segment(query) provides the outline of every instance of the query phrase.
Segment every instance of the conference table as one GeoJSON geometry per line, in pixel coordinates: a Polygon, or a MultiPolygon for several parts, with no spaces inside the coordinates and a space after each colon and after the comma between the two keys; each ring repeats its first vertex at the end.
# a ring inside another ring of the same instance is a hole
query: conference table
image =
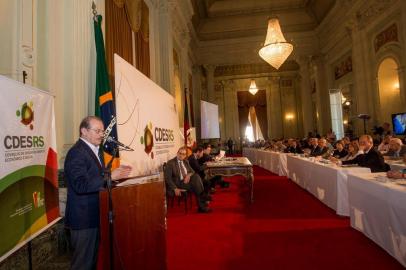
{"type": "Polygon", "coordinates": [[[391,180],[386,177],[384,173],[375,173],[373,174],[355,174],[349,175],[348,180],[349,199],[351,226],[360,231],[379,245],[406,267],[406,180],[391,180]]]}
{"type": "Polygon", "coordinates": [[[250,160],[252,164],[259,166],[270,171],[275,174],[282,176],[288,176],[287,159],[287,153],[283,153],[253,148],[243,148],[243,156],[247,157],[250,160]]]}
{"type": "Polygon", "coordinates": [[[229,177],[237,175],[241,175],[245,177],[248,183],[249,187],[249,199],[252,204],[254,199],[253,188],[254,182],[253,167],[250,161],[245,157],[235,157],[231,158],[223,158],[217,161],[206,162],[205,174],[207,179],[211,179],[213,177],[218,175],[226,177],[229,177]]]}
{"type": "Polygon", "coordinates": [[[391,160],[386,160],[385,162],[390,165],[392,171],[393,170],[402,170],[406,169],[406,164],[401,160],[397,161],[391,160]]]}
{"type": "MultiPolygon", "coordinates": [[[[338,215],[350,217],[352,227],[360,231],[384,249],[406,267],[406,180],[390,180],[386,177],[386,173],[371,173],[369,168],[354,166],[338,166],[325,160],[321,162],[314,158],[305,158],[301,156],[290,154],[283,154],[278,157],[285,156],[287,176],[294,182],[311,193],[322,202],[336,211],[338,215]]],[[[250,148],[245,148],[242,153],[249,157],[254,164],[275,172],[276,157],[276,153],[250,148]]],[[[398,161],[385,161],[390,165],[392,170],[406,169],[406,165],[398,161]]]]}
{"type": "Polygon", "coordinates": [[[287,157],[288,177],[300,186],[308,191],[329,207],[335,210],[338,215],[345,216],[349,216],[348,190],[347,185],[348,175],[354,173],[370,173],[370,169],[356,166],[350,166],[346,167],[342,166],[338,166],[326,160],[318,161],[314,158],[306,158],[294,155],[288,155],[287,157]]]}

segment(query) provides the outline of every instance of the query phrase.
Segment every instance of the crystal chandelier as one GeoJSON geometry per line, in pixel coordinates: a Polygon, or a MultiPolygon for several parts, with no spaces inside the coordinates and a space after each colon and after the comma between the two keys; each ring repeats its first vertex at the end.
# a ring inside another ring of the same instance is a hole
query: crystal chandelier
{"type": "Polygon", "coordinates": [[[268,22],[268,26],[266,38],[264,45],[259,51],[259,56],[272,66],[277,69],[281,66],[292,52],[293,50],[293,44],[286,42],[280,27],[279,20],[276,18],[270,18],[268,22]]]}
{"type": "Polygon", "coordinates": [[[252,78],[250,86],[248,91],[253,95],[255,95],[258,91],[254,78],[253,80],[252,78]]]}

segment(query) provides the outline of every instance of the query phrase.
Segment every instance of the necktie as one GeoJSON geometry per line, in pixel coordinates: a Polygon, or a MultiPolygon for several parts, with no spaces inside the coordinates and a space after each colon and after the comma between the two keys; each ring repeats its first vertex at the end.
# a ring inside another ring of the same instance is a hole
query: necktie
{"type": "Polygon", "coordinates": [[[103,155],[102,151],[98,151],[98,158],[99,160],[101,165],[103,166],[104,160],[103,162],[104,158],[103,160],[103,155]]]}
{"type": "Polygon", "coordinates": [[[185,168],[183,164],[182,165],[182,161],[179,161],[180,170],[182,175],[182,180],[186,177],[187,173],[185,168]]]}

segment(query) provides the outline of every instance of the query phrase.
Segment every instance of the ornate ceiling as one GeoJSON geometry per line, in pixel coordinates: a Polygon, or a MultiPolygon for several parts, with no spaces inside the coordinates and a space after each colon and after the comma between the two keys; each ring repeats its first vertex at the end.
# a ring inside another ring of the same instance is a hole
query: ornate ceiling
{"type": "Polygon", "coordinates": [[[194,10],[193,23],[196,33],[201,41],[208,41],[230,39],[257,36],[265,36],[267,21],[271,15],[275,15],[279,18],[283,32],[289,37],[289,33],[297,33],[311,31],[317,27],[335,4],[336,0],[192,0],[194,10]]]}

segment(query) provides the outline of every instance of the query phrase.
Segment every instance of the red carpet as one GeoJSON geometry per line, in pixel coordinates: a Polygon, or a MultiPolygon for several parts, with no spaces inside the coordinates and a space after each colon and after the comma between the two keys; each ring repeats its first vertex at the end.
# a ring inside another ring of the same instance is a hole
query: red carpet
{"type": "Polygon", "coordinates": [[[195,208],[185,215],[183,205],[168,209],[168,235],[167,240],[168,270],[178,270],[253,269],[383,269],[404,269],[399,263],[365,236],[350,227],[348,218],[338,217],[332,210],[325,206],[311,195],[286,178],[277,176],[256,166],[254,172],[255,177],[254,192],[255,203],[248,205],[248,190],[243,184],[243,177],[234,177],[230,179],[231,185],[230,189],[218,189],[210,206],[214,211],[209,214],[197,214],[195,208]]]}

